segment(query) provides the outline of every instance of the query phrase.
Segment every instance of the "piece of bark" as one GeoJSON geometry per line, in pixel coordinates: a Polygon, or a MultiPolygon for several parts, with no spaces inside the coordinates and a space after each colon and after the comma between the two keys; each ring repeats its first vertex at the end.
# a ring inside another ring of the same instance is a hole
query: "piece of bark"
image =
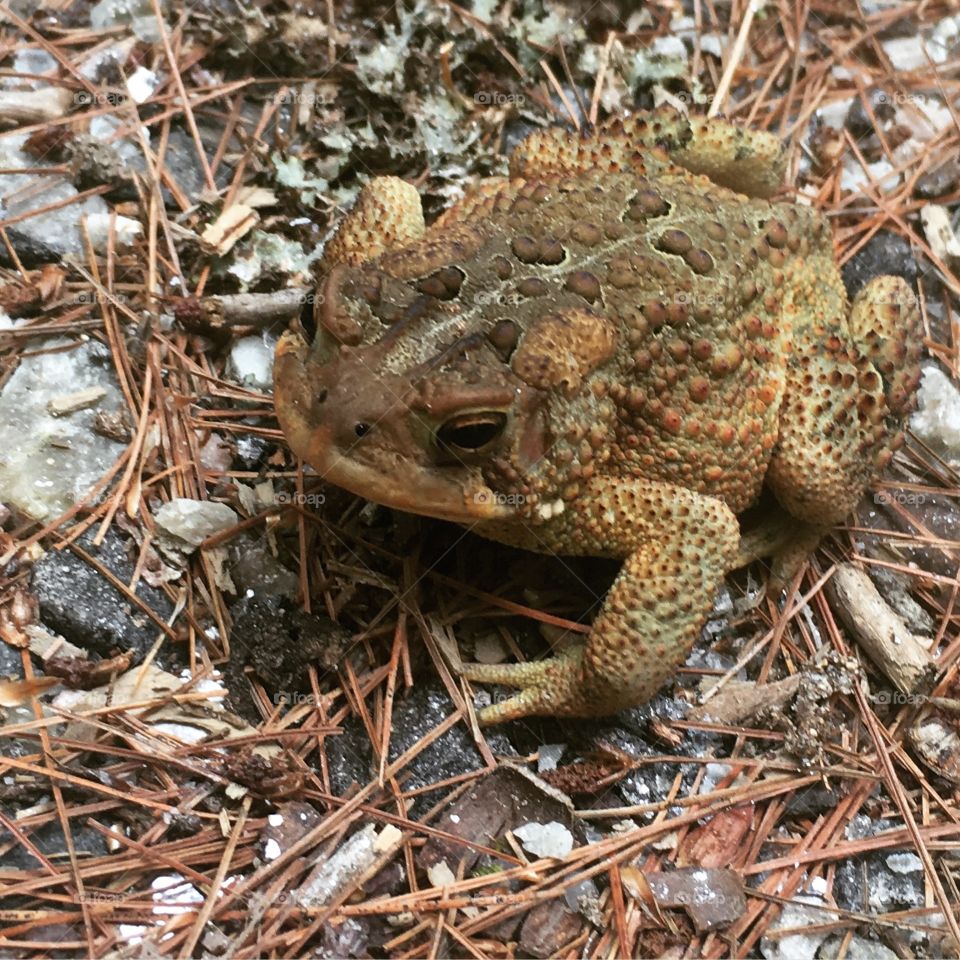
{"type": "Polygon", "coordinates": [[[45,87],[37,90],[0,91],[0,119],[6,125],[26,125],[51,121],[66,116],[74,102],[74,93],[67,89],[56,87],[45,87]]]}
{"type": "Polygon", "coordinates": [[[561,948],[575,938],[584,926],[583,918],[577,913],[569,909],[561,899],[541,903],[535,906],[524,918],[519,937],[519,945],[522,953],[542,960],[559,955],[561,948]]]}
{"type": "Polygon", "coordinates": [[[833,604],[844,623],[876,666],[901,693],[912,694],[926,687],[936,672],[936,665],[922,641],[911,633],[902,619],[887,605],[866,573],[855,564],[846,563],[840,565],[827,586],[833,604]]]}
{"type": "Polygon", "coordinates": [[[686,835],[677,853],[675,864],[681,867],[694,866],[706,869],[715,869],[724,867],[734,861],[753,825],[753,810],[751,804],[742,804],[719,813],[686,835]]]}
{"type": "Polygon", "coordinates": [[[688,716],[688,720],[738,725],[762,712],[783,707],[799,691],[801,674],[794,674],[781,680],[760,684],[750,681],[731,681],[707,702],[692,709],[688,716]]]}
{"type": "Polygon", "coordinates": [[[946,719],[942,716],[932,712],[920,716],[908,731],[909,738],[917,755],[933,772],[955,784],[960,784],[960,740],[953,717],[946,719]]]}

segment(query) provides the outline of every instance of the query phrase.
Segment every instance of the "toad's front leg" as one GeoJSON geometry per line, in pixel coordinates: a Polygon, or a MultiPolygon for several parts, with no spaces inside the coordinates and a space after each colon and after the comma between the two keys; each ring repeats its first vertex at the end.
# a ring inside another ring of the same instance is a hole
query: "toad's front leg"
{"type": "Polygon", "coordinates": [[[484,725],[533,715],[602,716],[646,701],[669,679],[688,654],[711,607],[715,591],[736,558],[740,531],[736,517],[722,501],[670,484],[641,480],[610,479],[593,479],[575,504],[544,528],[529,528],[526,542],[544,552],[625,557],[624,564],[605,599],[584,646],[541,661],[510,665],[467,664],[462,671],[468,679],[519,687],[519,694],[482,710],[478,716],[484,725]]]}

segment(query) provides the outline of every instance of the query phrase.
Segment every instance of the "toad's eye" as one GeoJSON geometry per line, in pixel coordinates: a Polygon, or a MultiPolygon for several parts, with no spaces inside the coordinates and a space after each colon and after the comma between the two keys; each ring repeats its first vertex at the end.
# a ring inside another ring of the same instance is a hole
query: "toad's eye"
{"type": "Polygon", "coordinates": [[[438,444],[443,448],[451,452],[477,453],[492,445],[503,433],[507,420],[506,414],[499,411],[483,411],[458,415],[445,422],[438,430],[436,436],[438,444]]]}

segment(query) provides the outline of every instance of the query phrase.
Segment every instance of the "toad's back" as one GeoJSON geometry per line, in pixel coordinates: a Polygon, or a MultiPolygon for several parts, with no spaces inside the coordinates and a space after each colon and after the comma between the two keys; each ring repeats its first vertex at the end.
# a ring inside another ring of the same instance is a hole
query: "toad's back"
{"type": "MultiPolygon", "coordinates": [[[[593,170],[572,178],[559,175],[501,184],[449,211],[419,243],[339,274],[327,294],[357,324],[353,299],[371,309],[352,337],[363,347],[379,348],[377,369],[412,381],[432,409],[454,401],[466,383],[507,388],[517,375],[538,387],[564,386],[546,401],[552,460],[586,465],[600,457],[605,472],[665,479],[722,497],[738,512],[757,496],[777,433],[777,414],[784,387],[784,343],[789,341],[790,287],[798,276],[816,277],[827,314],[842,308],[843,295],[822,218],[807,208],[750,198],[686,172],[652,178],[593,170]],[[602,340],[604,355],[562,370],[562,327],[582,341],[602,340]]],[[[494,489],[513,482],[519,464],[493,457],[485,472],[494,489]]]]}

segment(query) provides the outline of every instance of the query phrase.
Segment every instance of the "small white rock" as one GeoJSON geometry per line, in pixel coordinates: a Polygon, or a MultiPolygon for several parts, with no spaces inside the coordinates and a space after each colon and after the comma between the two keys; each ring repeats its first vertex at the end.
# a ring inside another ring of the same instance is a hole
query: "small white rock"
{"type": "Polygon", "coordinates": [[[272,386],[272,371],[276,338],[267,334],[243,337],[234,342],[229,357],[229,371],[231,376],[243,385],[260,390],[270,390],[272,386]]]}
{"type": "Polygon", "coordinates": [[[548,857],[561,858],[570,853],[574,845],[573,837],[569,830],[561,823],[553,821],[545,824],[530,822],[517,827],[513,832],[527,852],[537,857],[548,857]]]}
{"type": "Polygon", "coordinates": [[[543,744],[538,751],[538,773],[555,770],[565,749],[565,744],[543,744]]]}
{"type": "Polygon", "coordinates": [[[907,852],[897,852],[886,857],[886,863],[890,870],[899,874],[906,874],[923,872],[923,863],[917,855],[907,852]]]}
{"type": "Polygon", "coordinates": [[[141,65],[126,79],[127,90],[132,100],[137,104],[141,104],[148,100],[161,81],[157,74],[141,65]]]}
{"type": "Polygon", "coordinates": [[[861,192],[863,188],[869,186],[873,189],[878,189],[882,192],[889,192],[899,183],[901,176],[887,160],[881,160],[867,165],[866,170],[856,159],[851,159],[844,167],[841,180],[841,186],[843,190],[854,192],[861,192]]]}
{"type": "Polygon", "coordinates": [[[109,247],[111,231],[114,231],[114,245],[121,248],[129,247],[142,232],[142,225],[132,218],[121,216],[112,217],[110,213],[91,213],[86,216],[87,229],[92,245],[97,252],[106,252],[109,247]]]}
{"type": "Polygon", "coordinates": [[[282,850],[278,842],[275,839],[271,838],[265,843],[263,856],[266,861],[271,861],[278,858],[281,854],[282,850]]]}
{"type": "Polygon", "coordinates": [[[428,868],[427,873],[428,878],[434,887],[444,887],[455,883],[456,878],[446,861],[444,860],[428,868]]]}
{"type": "Polygon", "coordinates": [[[910,427],[922,440],[946,449],[949,459],[960,460],[960,392],[952,381],[937,366],[928,366],[923,370],[921,382],[918,392],[919,410],[911,417],[910,427]]]}
{"type": "Polygon", "coordinates": [[[155,522],[161,529],[195,547],[208,538],[236,524],[239,518],[232,508],[224,504],[212,501],[201,501],[184,498],[177,498],[161,506],[154,515],[155,522]]]}

